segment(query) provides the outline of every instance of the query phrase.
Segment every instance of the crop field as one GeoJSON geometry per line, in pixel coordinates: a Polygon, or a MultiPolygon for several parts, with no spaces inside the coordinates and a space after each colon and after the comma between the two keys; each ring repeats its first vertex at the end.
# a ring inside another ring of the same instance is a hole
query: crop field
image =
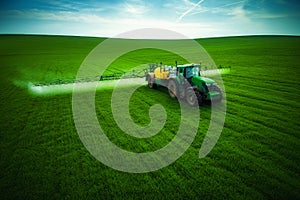
{"type": "MultiPolygon", "coordinates": [[[[214,60],[217,66],[231,66],[230,73],[222,75],[226,92],[227,108],[225,124],[221,135],[215,147],[205,158],[199,159],[199,150],[209,125],[212,107],[208,104],[200,107],[200,119],[198,132],[192,144],[182,156],[169,166],[153,172],[136,174],[117,171],[101,163],[90,154],[81,141],[76,130],[72,113],[72,92],[46,94],[40,95],[29,92],[30,84],[38,82],[48,82],[59,79],[63,80],[74,79],[81,64],[90,51],[104,39],[100,38],[59,36],[0,35],[0,112],[0,143],[1,159],[0,194],[2,199],[65,199],[143,198],[152,199],[156,198],[247,199],[300,199],[300,86],[299,82],[300,70],[300,37],[284,36],[253,36],[197,39],[214,60]]],[[[110,106],[113,88],[97,90],[95,98],[96,113],[100,124],[106,135],[118,146],[131,152],[149,152],[164,147],[174,138],[180,123],[180,112],[178,100],[170,98],[165,88],[151,90],[145,85],[136,90],[130,100],[129,111],[134,122],[140,125],[150,124],[149,110],[152,105],[160,104],[166,109],[167,119],[163,129],[153,137],[140,139],[127,135],[119,128],[114,120],[110,106]]],[[[120,57],[112,64],[106,73],[118,70],[125,71],[140,64],[163,62],[167,64],[174,64],[174,59],[183,64],[185,59],[166,51],[155,49],[143,49],[131,52],[120,57]]]]}

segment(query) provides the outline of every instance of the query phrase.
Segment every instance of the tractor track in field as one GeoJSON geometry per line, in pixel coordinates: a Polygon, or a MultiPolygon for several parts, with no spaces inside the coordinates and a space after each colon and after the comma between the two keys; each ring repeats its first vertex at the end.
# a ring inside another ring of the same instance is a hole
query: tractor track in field
{"type": "Polygon", "coordinates": [[[293,110],[298,103],[297,101],[293,101],[289,100],[289,101],[286,100],[282,97],[275,97],[269,94],[268,95],[264,94],[259,95],[253,91],[254,92],[249,92],[249,90],[241,89],[240,88],[237,90],[232,90],[226,91],[226,94],[233,94],[239,96],[245,97],[249,99],[254,100],[260,101],[277,105],[285,105],[285,106],[290,108],[293,110]],[[288,104],[287,102],[293,103],[291,104],[293,105],[288,104]]]}
{"type": "MultiPolygon", "coordinates": [[[[240,107],[237,109],[237,113],[243,113],[243,110],[247,110],[251,111],[251,113],[259,115],[259,117],[263,117],[263,118],[267,117],[267,119],[275,119],[279,121],[287,122],[291,122],[291,119],[293,119],[293,123],[299,128],[300,124],[297,120],[299,116],[300,115],[296,112],[290,112],[294,110],[293,109],[283,112],[282,113],[282,109],[278,108],[275,106],[270,106],[266,108],[266,104],[263,103],[265,102],[252,102],[254,103],[248,102],[244,102],[248,99],[245,97],[241,98],[240,96],[236,95],[236,99],[233,101],[227,100],[228,105],[230,110],[236,107],[240,107]],[[276,111],[280,112],[281,110],[281,114],[279,114],[275,115],[274,113],[278,112],[276,111]]],[[[285,128],[289,129],[286,127],[285,127],[285,128]]]]}
{"type": "MultiPolygon", "coordinates": [[[[247,122],[249,128],[249,124],[256,125],[252,128],[256,127],[260,127],[261,126],[267,129],[269,129],[277,132],[281,134],[288,135],[289,137],[293,137],[296,141],[297,139],[297,135],[290,134],[296,130],[290,129],[292,130],[287,130],[287,127],[283,127],[279,125],[274,125],[270,123],[267,123],[263,120],[258,120],[252,117],[250,118],[245,116],[248,116],[246,115],[240,115],[238,111],[241,109],[237,109],[236,112],[234,112],[230,109],[228,109],[226,115],[230,115],[230,118],[237,119],[237,121],[241,120],[241,119],[247,122]],[[240,117],[237,117],[238,116],[240,117]]],[[[225,128],[227,125],[225,121],[225,123],[225,128]]],[[[238,125],[239,124],[234,124],[234,126],[238,125]]],[[[260,115],[259,117],[261,117],[260,115]]]]}
{"type": "MultiPolygon", "coordinates": [[[[256,122],[246,118],[240,117],[236,117],[236,115],[231,113],[227,114],[232,118],[236,120],[236,122],[240,122],[241,118],[245,123],[244,124],[252,124],[255,129],[251,129],[243,132],[240,131],[242,130],[237,130],[237,127],[227,126],[225,123],[225,128],[229,129],[230,131],[234,131],[238,133],[239,135],[243,135],[243,133],[249,132],[254,133],[258,133],[262,130],[257,127],[262,127],[263,129],[271,131],[271,133],[277,133],[275,134],[259,134],[260,136],[264,135],[264,140],[261,140],[262,143],[272,147],[273,151],[278,151],[276,150],[281,149],[286,151],[290,148],[291,149],[297,146],[299,139],[295,136],[286,133],[267,126],[263,124],[260,124],[260,122],[256,122]],[[269,141],[272,140],[274,141],[271,146],[270,143],[265,143],[262,141],[269,141]],[[290,143],[289,147],[288,147],[284,145],[286,142],[290,143]],[[280,138],[286,138],[288,135],[289,139],[287,140],[283,140],[280,138]]],[[[243,128],[242,124],[235,124],[235,126],[240,126],[243,128]]]]}
{"type": "Polygon", "coordinates": [[[244,96],[238,93],[228,93],[229,95],[229,97],[227,97],[227,101],[235,103],[238,103],[242,105],[246,105],[266,111],[271,112],[271,111],[273,112],[277,111],[287,116],[291,114],[290,110],[294,110],[295,107],[291,106],[289,107],[293,109],[288,110],[282,110],[282,107],[285,107],[286,104],[282,104],[277,102],[267,103],[266,104],[263,100],[259,100],[250,98],[253,101],[249,101],[249,98],[248,96],[244,96]],[[235,98],[232,98],[233,97],[235,98]]]}
{"type": "MultiPolygon", "coordinates": [[[[284,160],[288,161],[285,163],[290,163],[288,162],[292,160],[291,159],[281,155],[278,151],[279,150],[283,150],[287,151],[284,145],[278,144],[278,139],[274,138],[273,137],[274,141],[271,146],[269,143],[263,142],[266,141],[271,138],[268,135],[262,134],[255,130],[251,130],[242,133],[233,129],[229,127],[224,127],[224,135],[226,135],[229,141],[237,141],[236,145],[233,147],[239,148],[241,151],[242,149],[247,152],[244,153],[257,157],[261,152],[254,152],[257,151],[257,147],[261,147],[259,149],[263,151],[268,148],[264,148],[266,147],[271,147],[271,152],[269,149],[268,151],[269,153],[273,153],[280,157],[280,160],[284,160]],[[256,144],[256,146],[250,145],[246,145],[249,141],[250,140],[246,140],[246,138],[251,140],[250,143],[252,143],[252,141],[260,141],[262,142],[256,144]],[[273,144],[277,145],[275,148],[273,144]]],[[[294,165],[295,169],[299,166],[298,165],[294,165]]],[[[286,164],[287,168],[290,165],[286,164]]],[[[296,157],[292,159],[296,159],[298,157],[296,157]]],[[[272,130],[275,131],[277,130],[272,130]]]]}
{"type": "MultiPolygon", "coordinates": [[[[291,85],[296,85],[294,86],[298,85],[298,82],[296,81],[291,81],[289,80],[283,81],[279,79],[281,78],[277,79],[270,79],[270,76],[264,75],[265,76],[260,76],[259,79],[263,84],[267,84],[274,85],[274,83],[280,83],[282,87],[287,87],[291,85]]],[[[233,73],[228,76],[233,76],[231,77],[236,79],[234,80],[240,80],[240,78],[246,79],[250,81],[247,81],[247,83],[250,83],[256,80],[253,79],[253,77],[250,77],[245,75],[235,74],[233,73]]]]}
{"type": "MultiPolygon", "coordinates": [[[[233,84],[231,81],[224,80],[226,86],[235,86],[239,87],[241,85],[247,87],[254,87],[260,89],[258,90],[263,89],[280,92],[283,94],[291,92],[292,91],[287,91],[286,87],[287,88],[291,89],[292,88],[290,87],[294,85],[288,85],[290,86],[288,87],[281,85],[276,85],[276,89],[274,88],[274,84],[277,84],[277,82],[271,82],[265,83],[266,82],[261,82],[251,81],[246,83],[248,84],[245,84],[245,80],[237,79],[239,80],[235,80],[233,84]]],[[[295,92],[296,92],[299,90],[296,88],[294,88],[295,92]]]]}
{"type": "MultiPolygon", "coordinates": [[[[256,114],[264,118],[275,119],[279,121],[288,122],[292,121],[290,119],[290,118],[297,119],[297,116],[291,116],[291,112],[289,111],[285,112],[287,113],[282,113],[282,115],[274,115],[274,111],[275,112],[277,111],[271,108],[273,107],[269,107],[269,109],[259,108],[257,103],[248,103],[250,102],[245,103],[245,101],[241,100],[234,100],[236,101],[228,102],[229,109],[234,109],[230,106],[239,107],[236,112],[239,113],[238,111],[242,111],[246,109],[247,107],[247,110],[251,111],[251,113],[256,114]],[[285,118],[284,117],[281,116],[290,116],[285,118]]],[[[298,127],[300,127],[300,123],[295,121],[296,123],[294,124],[298,127]]],[[[281,109],[277,109],[278,111],[281,109]]]]}
{"type": "MultiPolygon", "coordinates": [[[[288,86],[289,90],[288,92],[285,86],[276,85],[276,88],[275,86],[276,82],[273,83],[268,85],[262,84],[260,84],[256,82],[250,82],[244,85],[245,81],[241,81],[235,80],[235,83],[233,84],[238,84],[238,87],[247,88],[247,89],[250,88],[255,89],[255,91],[260,91],[265,92],[263,91],[275,92],[279,94],[283,94],[287,96],[292,96],[296,98],[300,97],[299,96],[299,94],[294,94],[297,92],[299,92],[299,90],[294,88],[295,89],[294,93],[291,89],[293,87],[289,87],[288,86]],[[255,84],[256,83],[258,84],[255,84]]],[[[225,84],[228,86],[234,85],[230,82],[229,82],[225,84]]]]}

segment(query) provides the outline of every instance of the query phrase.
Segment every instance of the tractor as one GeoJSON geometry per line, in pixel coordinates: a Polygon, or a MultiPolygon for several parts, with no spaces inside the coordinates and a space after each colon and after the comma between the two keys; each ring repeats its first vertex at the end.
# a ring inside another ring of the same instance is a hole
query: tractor
{"type": "Polygon", "coordinates": [[[222,101],[222,91],[215,81],[209,78],[201,76],[201,64],[191,64],[177,65],[177,61],[175,66],[168,66],[160,64],[161,65],[150,64],[150,69],[146,76],[146,80],[148,83],[149,88],[154,89],[158,87],[159,85],[168,88],[169,95],[173,98],[181,99],[185,99],[187,103],[193,106],[201,105],[205,102],[212,101],[222,101]]]}

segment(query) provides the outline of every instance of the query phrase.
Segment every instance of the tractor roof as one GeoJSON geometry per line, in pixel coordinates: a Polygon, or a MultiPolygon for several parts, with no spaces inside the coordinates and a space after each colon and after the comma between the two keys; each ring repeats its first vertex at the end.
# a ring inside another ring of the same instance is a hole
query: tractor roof
{"type": "Polygon", "coordinates": [[[198,67],[201,65],[199,64],[195,64],[191,63],[193,64],[186,64],[176,66],[179,68],[194,67],[194,66],[198,67]]]}

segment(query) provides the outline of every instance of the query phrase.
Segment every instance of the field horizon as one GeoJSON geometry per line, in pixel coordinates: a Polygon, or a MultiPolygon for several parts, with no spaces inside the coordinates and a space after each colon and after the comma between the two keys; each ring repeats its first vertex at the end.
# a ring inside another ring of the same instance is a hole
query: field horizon
{"type": "MultiPolygon", "coordinates": [[[[0,194],[3,199],[40,198],[46,199],[59,198],[73,199],[78,198],[130,198],[142,198],[151,199],[156,198],[251,199],[300,199],[300,139],[299,135],[300,121],[300,89],[299,80],[300,36],[269,36],[265,35],[237,36],[194,39],[202,45],[212,58],[217,66],[231,66],[231,72],[222,76],[226,93],[227,110],[224,128],[216,146],[205,158],[199,159],[199,149],[205,136],[211,116],[211,105],[205,105],[200,108],[201,112],[198,131],[193,143],[181,157],[169,166],[153,172],[134,174],[117,171],[103,164],[93,157],[81,142],[75,127],[72,112],[72,94],[68,93],[40,96],[30,94],[27,84],[37,82],[47,82],[58,79],[73,79],[87,54],[106,38],[75,36],[0,34],[0,72],[1,76],[0,117],[0,142],[1,154],[0,167],[1,171],[0,194]]],[[[165,89],[151,90],[146,85],[137,89],[131,98],[129,111],[134,122],[144,126],[150,123],[149,108],[156,104],[161,104],[166,109],[167,119],[163,129],[155,136],[145,139],[138,139],[124,133],[115,122],[111,109],[111,101],[113,90],[109,88],[96,93],[95,100],[96,116],[109,139],[123,149],[133,152],[148,152],[156,150],[168,144],[174,137],[179,126],[180,113],[178,101],[170,98],[165,89]]],[[[128,70],[140,64],[164,61],[167,65],[175,61],[186,62],[183,58],[168,52],[156,49],[140,49],[121,56],[111,64],[109,70],[128,70]]]]}
{"type": "MultiPolygon", "coordinates": [[[[53,34],[25,34],[15,33],[17,34],[11,33],[0,33],[0,37],[3,36],[42,36],[49,37],[47,36],[60,37],[76,37],[89,38],[108,39],[129,39],[127,38],[117,38],[113,37],[97,36],[79,35],[75,35],[53,34]]],[[[189,38],[187,38],[192,40],[209,39],[215,39],[220,38],[218,39],[224,38],[224,39],[228,38],[245,37],[300,37],[300,35],[279,34],[272,35],[268,34],[260,34],[254,35],[248,34],[250,35],[240,35],[224,36],[206,37],[189,38]]],[[[130,39],[132,39],[131,37],[130,39]]]]}

